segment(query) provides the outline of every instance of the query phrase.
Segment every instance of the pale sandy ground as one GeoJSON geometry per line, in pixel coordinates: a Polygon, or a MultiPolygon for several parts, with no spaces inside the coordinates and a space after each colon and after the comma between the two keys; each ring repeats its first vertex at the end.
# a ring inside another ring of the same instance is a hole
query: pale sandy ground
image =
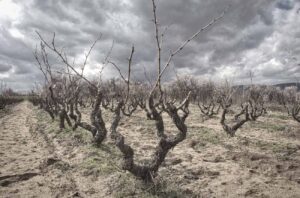
{"type": "Polygon", "coordinates": [[[1,196],[6,197],[22,197],[25,193],[28,197],[41,194],[49,195],[50,191],[37,183],[42,180],[42,176],[39,165],[44,156],[48,154],[47,149],[38,144],[32,137],[30,133],[30,121],[32,124],[35,120],[31,109],[28,108],[28,103],[22,103],[14,107],[9,114],[0,120],[0,131],[1,135],[0,142],[0,182],[1,186],[0,191],[1,196]]]}
{"type": "MultiPolygon", "coordinates": [[[[0,119],[0,197],[271,197],[300,197],[300,125],[284,114],[279,112],[272,112],[252,123],[248,123],[241,129],[237,131],[237,137],[230,138],[222,131],[218,117],[202,122],[200,118],[200,113],[196,108],[192,108],[192,113],[187,120],[188,130],[188,138],[169,153],[165,162],[158,173],[156,184],[144,184],[120,169],[121,155],[109,139],[99,148],[93,147],[89,132],[78,130],[74,132],[69,129],[58,131],[58,122],[51,122],[46,113],[38,109],[27,102],[24,102],[13,107],[10,113],[0,119]]],[[[136,160],[141,162],[149,159],[157,142],[153,122],[146,119],[143,112],[138,112],[131,118],[124,118],[121,123],[119,129],[126,139],[135,150],[136,160]]],[[[176,129],[166,115],[166,132],[169,134],[176,133],[176,129]]],[[[112,115],[108,112],[103,112],[108,128],[112,115]]],[[[87,119],[88,115],[83,116],[87,119]]],[[[88,112],[87,108],[84,112],[88,112]]]]}
{"type": "Polygon", "coordinates": [[[69,173],[65,173],[64,169],[68,169],[69,165],[68,163],[63,161],[63,157],[58,154],[59,150],[43,133],[43,131],[32,131],[37,130],[36,121],[37,120],[36,115],[32,110],[33,106],[27,102],[24,102],[13,107],[11,112],[0,120],[0,184],[0,197],[58,197],[71,196],[77,192],[76,185],[73,179],[73,175],[69,173]],[[50,167],[54,165],[58,165],[55,167],[50,167]]]}

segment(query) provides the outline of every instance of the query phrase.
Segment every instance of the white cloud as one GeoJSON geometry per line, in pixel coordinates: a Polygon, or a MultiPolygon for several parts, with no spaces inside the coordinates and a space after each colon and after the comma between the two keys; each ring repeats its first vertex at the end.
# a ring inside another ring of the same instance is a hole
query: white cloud
{"type": "Polygon", "coordinates": [[[1,0],[0,3],[1,12],[0,13],[0,21],[13,21],[17,20],[20,16],[21,8],[21,6],[20,6],[12,1],[13,0],[1,0]]]}

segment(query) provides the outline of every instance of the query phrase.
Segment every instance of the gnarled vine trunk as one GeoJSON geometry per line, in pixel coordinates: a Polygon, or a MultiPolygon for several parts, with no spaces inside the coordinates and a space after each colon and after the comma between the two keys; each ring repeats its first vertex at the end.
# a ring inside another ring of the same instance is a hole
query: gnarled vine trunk
{"type": "Polygon", "coordinates": [[[155,176],[159,168],[165,159],[165,158],[169,151],[186,138],[187,128],[184,122],[186,118],[188,113],[186,113],[182,116],[179,116],[177,108],[172,104],[167,104],[165,110],[172,119],[173,122],[178,129],[178,133],[173,137],[167,137],[164,133],[164,127],[162,115],[156,109],[153,104],[153,99],[154,98],[150,97],[149,102],[149,106],[151,114],[151,119],[155,121],[156,130],[158,131],[159,142],[155,149],[155,151],[149,163],[144,165],[139,165],[134,162],[134,151],[130,146],[125,143],[124,136],[117,131],[118,124],[121,118],[121,104],[115,111],[115,115],[113,123],[111,127],[111,133],[114,134],[114,138],[116,145],[123,154],[123,169],[128,171],[137,177],[147,182],[151,182],[155,176]]]}

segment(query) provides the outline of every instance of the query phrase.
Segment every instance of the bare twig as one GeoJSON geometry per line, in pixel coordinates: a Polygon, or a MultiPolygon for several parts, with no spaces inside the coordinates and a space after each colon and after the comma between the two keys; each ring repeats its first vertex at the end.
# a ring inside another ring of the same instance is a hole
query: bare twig
{"type": "MultiPolygon", "coordinates": [[[[58,51],[55,45],[55,33],[53,34],[52,43],[51,45],[45,41],[38,31],[36,31],[40,39],[43,43],[44,44],[50,49],[58,55],[66,66],[71,68],[71,70],[77,74],[80,77],[85,80],[88,84],[97,89],[97,86],[90,82],[83,74],[83,71],[81,75],[74,67],[75,66],[70,65],[66,57],[63,53],[58,51]]],[[[96,43],[99,39],[99,37],[93,44],[90,50],[94,47],[96,43]]],[[[88,57],[90,53],[89,53],[85,56],[88,57]]]]}
{"type": "MultiPolygon", "coordinates": [[[[205,26],[200,29],[194,34],[179,46],[175,51],[171,52],[171,53],[166,63],[163,68],[159,74],[157,78],[157,80],[151,92],[151,94],[152,94],[156,87],[159,86],[161,79],[162,76],[166,69],[169,67],[170,63],[174,57],[176,55],[181,51],[182,51],[187,44],[192,40],[198,36],[199,36],[199,34],[203,32],[213,25],[218,21],[222,19],[227,11],[228,11],[229,7],[227,7],[220,15],[212,20],[205,26]]],[[[156,15],[155,8],[155,6],[153,10],[154,14],[155,15],[156,15]]],[[[153,4],[154,7],[155,5],[154,0],[152,0],[153,4]]],[[[157,24],[156,22],[156,26],[157,28],[157,24]]],[[[159,47],[160,49],[160,44],[159,47]]]]}
{"type": "Polygon", "coordinates": [[[81,76],[83,76],[83,72],[87,62],[88,58],[90,55],[92,50],[98,41],[101,39],[102,35],[101,33],[98,38],[94,41],[90,48],[88,52],[85,56],[85,60],[82,67],[82,71],[81,76]]]}
{"type": "Polygon", "coordinates": [[[118,65],[111,61],[108,61],[108,63],[112,64],[117,70],[119,73],[121,77],[124,81],[125,82],[127,83],[127,81],[125,77],[123,75],[118,65]]]}
{"type": "MultiPolygon", "coordinates": [[[[159,29],[158,24],[156,11],[156,7],[155,0],[152,0],[153,10],[154,20],[155,28],[155,32],[156,42],[158,53],[158,76],[160,75],[161,71],[161,44],[159,38],[159,29]]],[[[161,78],[158,78],[157,81],[157,86],[158,86],[161,93],[162,93],[161,84],[161,78]]]]}

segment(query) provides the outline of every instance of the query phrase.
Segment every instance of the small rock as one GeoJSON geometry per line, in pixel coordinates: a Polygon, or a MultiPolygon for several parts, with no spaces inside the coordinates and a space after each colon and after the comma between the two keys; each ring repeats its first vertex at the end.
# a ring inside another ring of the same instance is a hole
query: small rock
{"type": "Polygon", "coordinates": [[[190,189],[185,189],[184,192],[185,194],[192,195],[193,193],[194,192],[190,189]]]}
{"type": "Polygon", "coordinates": [[[238,160],[238,156],[237,155],[233,155],[231,159],[234,161],[237,161],[238,160]]]}
{"type": "Polygon", "coordinates": [[[185,174],[184,177],[186,179],[193,180],[197,180],[200,178],[198,176],[190,174],[185,174]]]}
{"type": "Polygon", "coordinates": [[[200,168],[195,170],[193,169],[189,169],[185,172],[184,177],[186,179],[196,180],[199,179],[199,175],[203,175],[204,173],[204,171],[202,167],[200,168]]]}
{"type": "Polygon", "coordinates": [[[192,155],[188,154],[187,153],[186,159],[187,157],[188,161],[192,161],[193,157],[192,155]]]}
{"type": "Polygon", "coordinates": [[[220,156],[215,156],[217,157],[207,158],[203,159],[203,161],[208,162],[212,162],[216,163],[221,162],[225,162],[225,159],[224,158],[220,156]]]}
{"type": "Polygon", "coordinates": [[[278,173],[284,172],[283,171],[284,167],[282,166],[284,165],[278,164],[274,167],[276,167],[278,173]]]}
{"type": "Polygon", "coordinates": [[[217,156],[214,160],[214,162],[218,163],[219,162],[225,162],[224,158],[220,156],[217,156]]]}
{"type": "Polygon", "coordinates": [[[57,162],[60,161],[58,158],[54,158],[50,157],[51,158],[47,158],[44,162],[44,165],[48,166],[52,165],[57,162]]]}
{"type": "Polygon", "coordinates": [[[256,193],[257,193],[257,189],[251,189],[247,191],[246,190],[245,197],[250,196],[256,193]]]}
{"type": "Polygon", "coordinates": [[[249,140],[245,139],[244,139],[240,141],[241,144],[247,146],[249,146],[249,140]]]}
{"type": "Polygon", "coordinates": [[[100,171],[96,169],[89,169],[82,172],[83,177],[84,176],[93,176],[98,177],[100,173],[100,171]]]}
{"type": "Polygon", "coordinates": [[[189,146],[192,148],[193,148],[200,142],[196,140],[192,140],[189,142],[189,146]]]}
{"type": "Polygon", "coordinates": [[[256,161],[262,159],[267,158],[267,156],[259,154],[252,154],[250,158],[251,161],[256,161]]]}
{"type": "Polygon", "coordinates": [[[284,166],[280,164],[276,164],[275,168],[276,167],[278,169],[282,169],[283,167],[284,166]]]}
{"type": "Polygon", "coordinates": [[[182,163],[182,159],[178,158],[174,158],[176,159],[170,159],[170,163],[168,164],[172,165],[176,165],[182,163]]]}
{"type": "Polygon", "coordinates": [[[20,190],[18,189],[16,189],[11,192],[13,193],[19,193],[20,190]]]}
{"type": "Polygon", "coordinates": [[[81,197],[80,193],[78,192],[77,192],[73,194],[72,197],[81,197]]]}
{"type": "Polygon", "coordinates": [[[209,171],[206,173],[210,176],[219,176],[220,174],[220,172],[216,171],[209,171]]]}
{"type": "Polygon", "coordinates": [[[206,172],[202,169],[204,168],[200,168],[197,170],[192,170],[191,173],[198,176],[201,175],[202,175],[206,172]]]}
{"type": "Polygon", "coordinates": [[[293,170],[298,168],[298,165],[295,165],[293,164],[288,167],[289,170],[293,170]]]}

